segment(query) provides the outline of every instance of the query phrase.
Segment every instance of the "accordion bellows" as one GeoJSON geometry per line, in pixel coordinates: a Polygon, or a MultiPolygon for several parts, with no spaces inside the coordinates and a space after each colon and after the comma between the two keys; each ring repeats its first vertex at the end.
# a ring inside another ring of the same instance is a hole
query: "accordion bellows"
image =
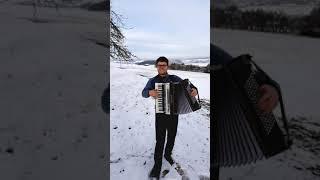
{"type": "Polygon", "coordinates": [[[245,63],[240,60],[239,60],[225,68],[214,71],[214,81],[213,118],[213,158],[214,166],[223,167],[231,167],[249,164],[261,159],[270,157],[279,153],[287,149],[288,147],[283,130],[279,126],[275,117],[272,113],[264,113],[257,107],[257,103],[260,96],[258,89],[261,83],[257,75],[262,73],[258,71],[253,71],[250,63],[245,63]]]}

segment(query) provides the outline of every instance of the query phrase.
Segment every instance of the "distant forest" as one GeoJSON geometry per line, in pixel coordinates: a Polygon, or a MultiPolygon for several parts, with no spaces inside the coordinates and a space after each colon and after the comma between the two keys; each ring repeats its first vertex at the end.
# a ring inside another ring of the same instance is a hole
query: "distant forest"
{"type": "Polygon", "coordinates": [[[206,65],[208,66],[202,67],[195,65],[191,65],[179,64],[173,63],[171,64],[170,64],[169,68],[172,70],[177,70],[188,71],[197,72],[210,73],[210,64],[206,65]]]}
{"type": "Polygon", "coordinates": [[[227,7],[221,8],[215,8],[211,9],[211,13],[213,14],[213,18],[211,18],[211,25],[215,28],[238,29],[243,30],[264,32],[281,33],[286,33],[307,36],[320,38],[320,5],[314,8],[308,15],[294,16],[290,16],[282,12],[276,12],[266,11],[261,9],[251,10],[240,10],[236,5],[232,5],[227,7]]]}

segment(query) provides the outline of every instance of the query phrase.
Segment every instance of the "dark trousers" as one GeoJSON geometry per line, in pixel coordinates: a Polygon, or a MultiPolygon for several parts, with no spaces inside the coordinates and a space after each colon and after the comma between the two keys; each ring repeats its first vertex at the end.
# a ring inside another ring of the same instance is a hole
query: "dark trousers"
{"type": "Polygon", "coordinates": [[[213,180],[219,180],[219,167],[213,167],[213,180]]]}
{"type": "Polygon", "coordinates": [[[167,141],[164,155],[171,155],[174,145],[176,135],[177,131],[178,121],[178,115],[169,115],[156,113],[155,130],[156,128],[156,144],[154,156],[155,165],[156,165],[161,168],[162,162],[162,158],[164,147],[166,136],[167,134],[167,141]]]}

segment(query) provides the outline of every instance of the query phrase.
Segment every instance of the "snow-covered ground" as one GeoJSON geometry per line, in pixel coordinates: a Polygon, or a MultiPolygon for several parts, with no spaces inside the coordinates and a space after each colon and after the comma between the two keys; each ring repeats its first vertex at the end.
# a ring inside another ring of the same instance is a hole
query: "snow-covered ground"
{"type": "Polygon", "coordinates": [[[250,53],[255,61],[275,80],[280,84],[282,90],[293,139],[294,143],[291,149],[266,161],[262,161],[254,165],[246,166],[238,168],[225,168],[221,170],[221,179],[246,180],[266,179],[279,180],[293,179],[300,180],[309,180],[320,179],[320,113],[319,109],[320,95],[320,84],[318,78],[320,75],[319,67],[320,67],[319,55],[320,39],[316,39],[296,36],[266,33],[216,29],[212,31],[213,35],[212,41],[235,56],[245,53],[250,53]]]}
{"type": "MultiPolygon", "coordinates": [[[[110,161],[111,180],[125,180],[129,179],[136,180],[140,180],[147,179],[147,176],[153,165],[153,156],[155,144],[155,118],[154,107],[155,101],[151,98],[146,99],[142,97],[141,93],[149,78],[155,76],[157,72],[154,66],[146,66],[131,64],[125,64],[111,63],[110,67],[111,75],[111,92],[110,97],[111,111],[110,118],[111,140],[110,161]]],[[[199,179],[196,175],[204,175],[209,176],[210,150],[210,126],[209,111],[210,89],[210,74],[202,73],[169,70],[169,74],[174,74],[183,78],[188,78],[194,85],[198,87],[200,98],[207,103],[201,110],[188,114],[179,116],[179,121],[173,156],[182,166],[187,172],[191,179],[199,179]]],[[[172,170],[167,176],[169,178],[178,178],[179,176],[176,171],[172,170]]],[[[163,168],[169,166],[164,160],[163,162],[163,168]]]]}
{"type": "Polygon", "coordinates": [[[101,109],[100,102],[102,93],[105,87],[106,67],[106,49],[87,39],[94,39],[105,42],[106,28],[105,29],[106,12],[90,12],[79,9],[69,9],[61,8],[57,13],[55,9],[45,8],[40,8],[38,12],[41,22],[35,23],[31,21],[33,11],[31,6],[12,5],[11,1],[0,3],[0,20],[1,24],[0,57],[1,62],[0,69],[0,112],[1,116],[0,127],[0,179],[5,180],[73,180],[106,179],[108,174],[106,163],[108,156],[107,152],[108,132],[106,117],[101,109]]]}

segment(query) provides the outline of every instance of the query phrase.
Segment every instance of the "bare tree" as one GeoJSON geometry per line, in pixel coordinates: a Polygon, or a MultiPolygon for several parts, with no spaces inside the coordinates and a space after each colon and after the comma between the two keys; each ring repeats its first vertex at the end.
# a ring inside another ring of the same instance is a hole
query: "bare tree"
{"type": "Polygon", "coordinates": [[[110,57],[114,59],[118,59],[121,61],[131,61],[133,57],[134,59],[136,56],[132,53],[124,43],[125,41],[125,37],[121,29],[124,28],[125,28],[123,21],[123,16],[120,15],[113,11],[111,11],[110,31],[110,57]]]}
{"type": "MultiPolygon", "coordinates": [[[[110,0],[106,0],[101,2],[95,3],[88,2],[86,3],[88,7],[85,7],[89,10],[107,10],[107,12],[110,12],[111,21],[110,22],[110,57],[114,59],[120,59],[118,60],[123,61],[127,62],[132,60],[132,59],[137,57],[129,50],[127,46],[125,46],[125,37],[122,31],[122,29],[126,28],[123,22],[124,17],[121,15],[111,10],[110,9],[110,0]]],[[[59,0],[33,0],[33,21],[40,21],[38,18],[38,7],[43,6],[52,6],[56,8],[56,11],[58,11],[59,0]]],[[[60,4],[75,4],[75,2],[79,2],[82,0],[61,0],[60,4]]]]}

